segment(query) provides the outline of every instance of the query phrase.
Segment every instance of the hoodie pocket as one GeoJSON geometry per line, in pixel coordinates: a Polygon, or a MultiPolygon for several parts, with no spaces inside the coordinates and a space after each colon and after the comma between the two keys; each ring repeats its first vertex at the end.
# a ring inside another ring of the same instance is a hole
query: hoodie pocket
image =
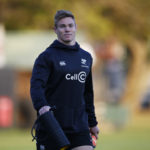
{"type": "Polygon", "coordinates": [[[73,108],[61,107],[57,109],[54,113],[56,118],[60,124],[63,129],[68,130],[74,130],[78,131],[86,129],[88,129],[88,116],[86,111],[85,110],[85,106],[81,106],[78,108],[73,108]]]}
{"type": "Polygon", "coordinates": [[[58,108],[54,111],[54,114],[57,120],[60,124],[63,129],[65,129],[72,130],[73,128],[73,123],[74,125],[73,120],[74,113],[73,109],[61,107],[60,108],[56,107],[58,108]]]}

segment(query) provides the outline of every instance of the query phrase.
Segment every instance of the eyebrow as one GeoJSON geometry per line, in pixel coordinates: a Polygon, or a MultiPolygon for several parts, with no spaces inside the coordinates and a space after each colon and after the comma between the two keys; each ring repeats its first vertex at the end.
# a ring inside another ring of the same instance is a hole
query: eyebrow
{"type": "Polygon", "coordinates": [[[70,24],[59,24],[58,27],[64,27],[68,26],[71,27],[76,26],[72,23],[68,23],[70,24]]]}
{"type": "Polygon", "coordinates": [[[61,24],[58,25],[73,25],[73,23],[66,24],[63,23],[61,24]]]}

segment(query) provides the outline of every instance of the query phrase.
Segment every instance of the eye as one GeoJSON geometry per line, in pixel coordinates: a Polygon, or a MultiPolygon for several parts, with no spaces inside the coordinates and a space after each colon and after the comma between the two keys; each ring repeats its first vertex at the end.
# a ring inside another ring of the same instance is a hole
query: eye
{"type": "Polygon", "coordinates": [[[62,24],[58,26],[61,28],[65,28],[65,26],[66,25],[62,24]]]}
{"type": "Polygon", "coordinates": [[[69,24],[69,26],[71,29],[74,25],[75,24],[69,24]]]}

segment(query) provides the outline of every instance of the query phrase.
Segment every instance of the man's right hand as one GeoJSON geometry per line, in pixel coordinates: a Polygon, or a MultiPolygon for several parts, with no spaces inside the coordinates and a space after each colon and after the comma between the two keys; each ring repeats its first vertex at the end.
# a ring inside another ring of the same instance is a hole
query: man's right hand
{"type": "Polygon", "coordinates": [[[40,108],[39,113],[41,115],[49,111],[51,107],[49,106],[44,106],[40,108]]]}

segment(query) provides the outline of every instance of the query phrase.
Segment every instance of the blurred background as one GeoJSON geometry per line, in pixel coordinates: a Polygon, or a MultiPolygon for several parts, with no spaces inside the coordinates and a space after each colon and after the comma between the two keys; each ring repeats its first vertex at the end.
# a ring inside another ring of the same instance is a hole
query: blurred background
{"type": "Polygon", "coordinates": [[[58,9],[63,9],[72,11],[75,15],[78,30],[76,40],[80,43],[81,47],[85,49],[91,53],[94,59],[93,68],[93,77],[95,97],[95,105],[97,117],[99,123],[100,133],[97,145],[96,150],[146,150],[150,150],[150,145],[149,141],[150,137],[150,10],[150,0],[86,0],[57,0],[53,1],[49,0],[0,0],[0,150],[31,150],[35,149],[35,142],[32,142],[30,131],[36,116],[32,104],[29,91],[30,85],[30,79],[33,65],[35,58],[57,38],[53,31],[53,17],[58,9]]]}

